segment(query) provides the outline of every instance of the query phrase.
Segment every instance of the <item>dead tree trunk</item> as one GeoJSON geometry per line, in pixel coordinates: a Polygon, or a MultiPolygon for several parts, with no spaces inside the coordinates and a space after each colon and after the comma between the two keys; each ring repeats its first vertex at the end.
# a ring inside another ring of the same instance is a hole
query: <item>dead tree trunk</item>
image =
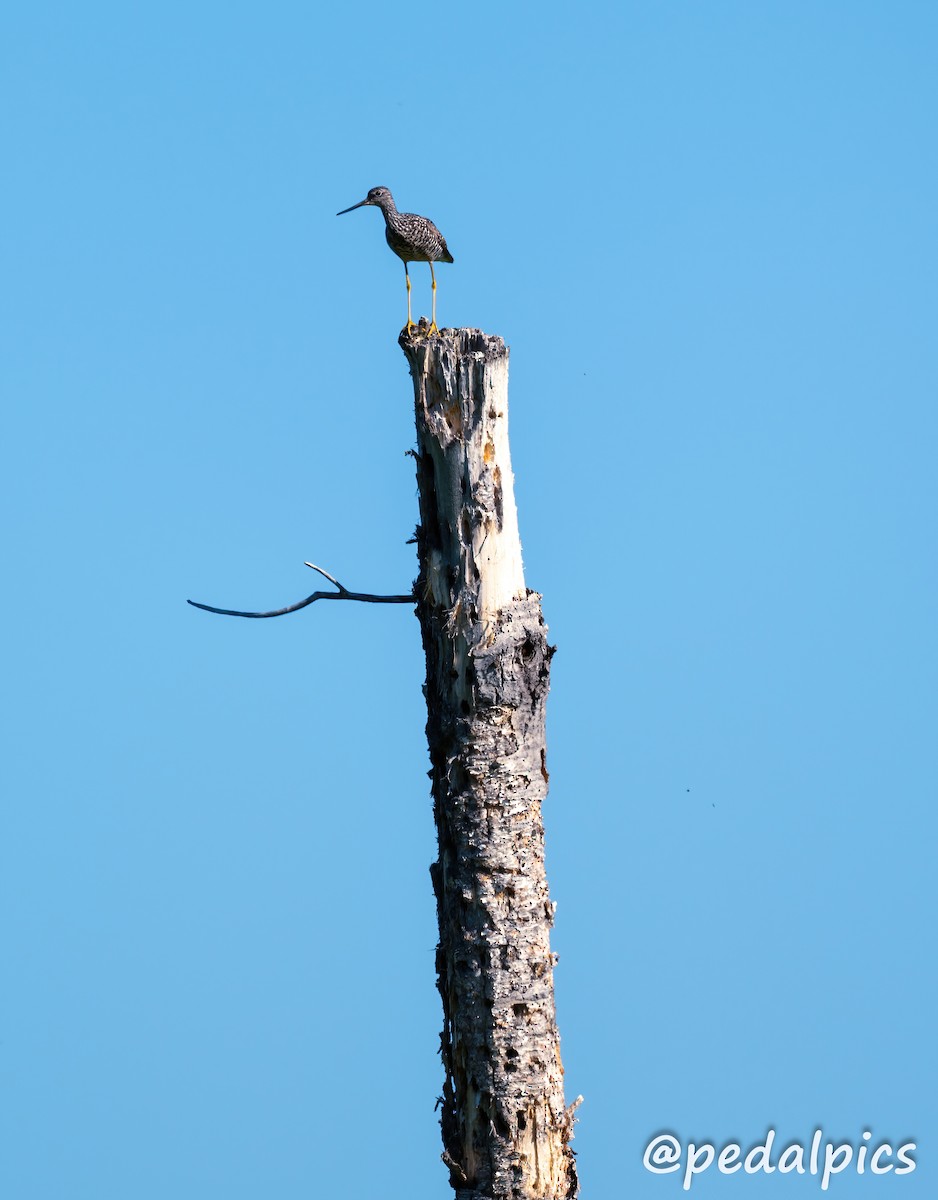
{"type": "Polygon", "coordinates": [[[545,710],[551,654],[538,595],[525,589],[507,431],[507,349],[502,340],[471,329],[448,330],[429,339],[423,325],[414,338],[400,337],[414,380],[420,508],[417,602],[427,663],[428,736],[439,859],[431,869],[439,916],[438,985],[445,1013],[441,1044],[445,1075],[442,1103],[443,1156],[458,1200],[568,1200],[578,1194],[572,1147],[573,1110],[565,1108],[549,939],[553,913],[545,871],[541,803],[547,791],[545,710]]]}

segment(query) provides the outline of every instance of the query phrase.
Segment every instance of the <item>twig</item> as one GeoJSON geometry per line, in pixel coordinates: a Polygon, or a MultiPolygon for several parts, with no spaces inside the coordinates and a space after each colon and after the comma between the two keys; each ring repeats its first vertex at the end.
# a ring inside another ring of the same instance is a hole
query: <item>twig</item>
{"type": "Polygon", "coordinates": [[[317,591],[300,601],[277,610],[258,612],[250,612],[222,609],[190,600],[186,603],[201,610],[221,615],[258,619],[276,617],[298,611],[319,600],[342,600],[372,603],[413,603],[415,599],[414,594],[400,595],[383,595],[350,591],[329,573],[313,563],[305,562],[304,564],[320,574],[336,586],[337,592],[317,591]]]}

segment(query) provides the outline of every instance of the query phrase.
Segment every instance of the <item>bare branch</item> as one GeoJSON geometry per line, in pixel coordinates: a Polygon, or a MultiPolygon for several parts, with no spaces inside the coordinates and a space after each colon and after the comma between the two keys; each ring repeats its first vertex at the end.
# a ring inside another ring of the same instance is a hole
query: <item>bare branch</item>
{"type": "Polygon", "coordinates": [[[415,603],[414,593],[404,595],[385,595],[353,592],[349,590],[330,574],[320,567],[310,562],[303,563],[327,579],[339,590],[335,592],[327,591],[316,591],[302,600],[277,610],[254,612],[224,609],[188,600],[188,604],[201,610],[221,615],[257,619],[277,617],[301,610],[318,600],[341,600],[371,603],[396,604],[415,603]]]}
{"type": "Polygon", "coordinates": [[[306,561],[303,564],[312,569],[320,574],[334,584],[340,593],[344,593],[348,590],[341,583],[330,574],[320,567],[313,563],[306,561]]]}

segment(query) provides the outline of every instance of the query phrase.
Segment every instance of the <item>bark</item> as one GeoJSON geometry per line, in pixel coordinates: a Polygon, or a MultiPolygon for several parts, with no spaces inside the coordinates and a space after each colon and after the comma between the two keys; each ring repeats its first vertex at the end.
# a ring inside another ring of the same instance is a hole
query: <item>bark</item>
{"type": "Polygon", "coordinates": [[[525,588],[507,432],[507,349],[501,339],[471,329],[449,330],[429,339],[423,324],[413,338],[400,337],[414,381],[420,511],[418,609],[427,664],[428,739],[439,858],[431,869],[439,917],[438,980],[444,1015],[441,1048],[445,1077],[442,1101],[443,1156],[458,1200],[571,1200],[578,1192],[572,1139],[573,1109],[565,1107],[549,934],[554,912],[545,872],[541,805],[547,791],[545,712],[551,655],[538,595],[525,588]]]}

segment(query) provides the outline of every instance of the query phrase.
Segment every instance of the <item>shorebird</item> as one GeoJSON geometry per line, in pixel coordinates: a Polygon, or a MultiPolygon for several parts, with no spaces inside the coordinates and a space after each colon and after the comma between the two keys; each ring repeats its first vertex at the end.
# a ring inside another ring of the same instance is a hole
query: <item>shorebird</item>
{"type": "Polygon", "coordinates": [[[370,189],[364,200],[336,214],[341,215],[363,206],[374,206],[380,208],[386,222],[386,239],[390,247],[404,262],[408,307],[406,331],[416,328],[411,316],[411,285],[407,263],[412,261],[427,262],[430,267],[432,283],[432,318],[428,333],[439,332],[435,320],[436,284],[433,263],[437,261],[450,263],[454,261],[448,250],[445,240],[435,225],[428,218],[412,213],[402,213],[397,210],[392,194],[387,188],[378,186],[370,189]]]}

